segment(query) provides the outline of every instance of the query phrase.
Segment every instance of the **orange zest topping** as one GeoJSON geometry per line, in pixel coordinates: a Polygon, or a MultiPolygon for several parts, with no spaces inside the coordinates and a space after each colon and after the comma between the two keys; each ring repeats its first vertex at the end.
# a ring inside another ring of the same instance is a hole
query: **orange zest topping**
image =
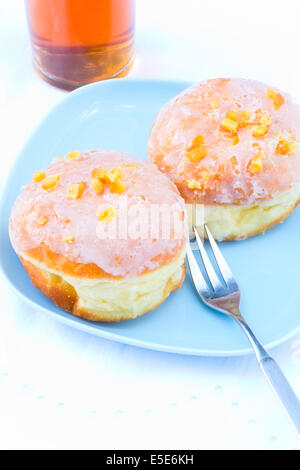
{"type": "MultiPolygon", "coordinates": [[[[239,129],[247,127],[250,123],[250,114],[249,110],[245,110],[237,112],[238,111],[228,110],[225,116],[225,119],[222,121],[221,126],[222,130],[223,130],[232,134],[237,134],[239,129]]],[[[236,139],[234,146],[237,142],[236,139]]]]}
{"type": "Polygon", "coordinates": [[[96,191],[97,184],[92,182],[93,187],[95,191],[100,193],[103,192],[105,185],[108,184],[111,191],[117,193],[122,193],[126,188],[124,184],[121,180],[122,180],[124,176],[122,171],[118,168],[114,168],[113,170],[109,171],[99,168],[97,168],[92,171],[92,177],[98,181],[103,184],[103,188],[102,192],[99,185],[98,187],[100,191],[96,191]]]}
{"type": "Polygon", "coordinates": [[[39,170],[35,171],[37,172],[34,172],[32,176],[33,180],[33,181],[38,182],[42,181],[45,177],[45,173],[43,171],[39,170]]]}
{"type": "Polygon", "coordinates": [[[45,190],[50,191],[54,189],[57,185],[60,178],[60,175],[54,175],[48,177],[43,180],[42,187],[45,190]]]}
{"type": "Polygon", "coordinates": [[[271,118],[269,114],[265,113],[260,113],[255,120],[256,124],[252,126],[252,136],[258,138],[264,137],[269,131],[271,123],[271,118]]]}
{"type": "Polygon", "coordinates": [[[210,176],[209,172],[205,170],[202,170],[199,174],[199,178],[198,180],[194,179],[191,179],[187,180],[187,185],[189,189],[196,189],[203,190],[204,186],[204,182],[208,180],[210,176]]]}
{"type": "Polygon", "coordinates": [[[101,180],[107,180],[108,171],[104,169],[100,168],[96,168],[91,172],[92,177],[101,180]]]}
{"type": "Polygon", "coordinates": [[[207,150],[203,146],[199,146],[188,151],[187,154],[186,154],[190,161],[195,162],[196,162],[204,158],[207,154],[207,150]]]}
{"type": "Polygon", "coordinates": [[[189,189],[199,189],[201,190],[203,186],[203,184],[201,182],[194,179],[190,179],[187,181],[187,185],[189,189]]]}
{"type": "Polygon", "coordinates": [[[265,113],[262,113],[259,117],[259,121],[261,125],[266,127],[270,126],[271,122],[271,118],[269,114],[265,113]]]}
{"type": "Polygon", "coordinates": [[[232,145],[237,145],[239,143],[239,139],[238,135],[234,135],[232,139],[232,145]]]}
{"type": "Polygon", "coordinates": [[[125,191],[126,187],[122,180],[124,176],[122,171],[118,168],[114,168],[109,174],[108,176],[110,184],[110,191],[116,193],[121,193],[125,191]]]}
{"type": "Polygon", "coordinates": [[[207,151],[205,147],[206,146],[201,145],[204,144],[204,138],[203,136],[199,134],[193,140],[191,145],[187,149],[186,155],[192,163],[193,162],[197,162],[202,159],[207,155],[207,151]]]}
{"type": "Polygon", "coordinates": [[[123,182],[119,180],[116,180],[110,184],[110,191],[114,193],[120,193],[124,192],[126,188],[123,182]]]}
{"type": "Polygon", "coordinates": [[[264,137],[269,131],[269,127],[265,125],[254,125],[256,126],[252,126],[252,136],[257,138],[264,137]]]}
{"type": "Polygon", "coordinates": [[[123,178],[124,176],[123,172],[118,168],[114,168],[109,174],[109,180],[110,182],[114,182],[119,180],[123,178]]]}
{"type": "Polygon", "coordinates": [[[273,103],[275,110],[279,110],[281,106],[285,103],[285,100],[283,96],[279,93],[277,93],[277,94],[273,102],[273,103]]]}
{"type": "Polygon", "coordinates": [[[221,128],[225,131],[234,134],[236,134],[238,130],[238,122],[234,120],[229,118],[225,118],[222,122],[221,124],[221,128]]]}
{"type": "Polygon", "coordinates": [[[68,158],[71,159],[79,159],[83,156],[82,155],[79,151],[71,151],[73,152],[69,152],[67,155],[68,158]]]}
{"type": "Polygon", "coordinates": [[[102,212],[97,213],[97,219],[103,223],[109,223],[116,215],[116,211],[114,207],[108,207],[108,208],[101,211],[102,212]]]}
{"type": "Polygon", "coordinates": [[[276,92],[276,90],[269,88],[266,91],[268,97],[270,97],[273,101],[273,105],[275,110],[279,110],[281,106],[285,103],[285,98],[278,92],[276,92]]]}
{"type": "Polygon", "coordinates": [[[267,96],[273,99],[274,99],[277,93],[274,89],[268,88],[267,88],[266,92],[267,96]]]}
{"type": "Polygon", "coordinates": [[[296,153],[297,149],[297,146],[296,141],[293,141],[289,142],[289,154],[293,154],[296,153]]]}
{"type": "Polygon", "coordinates": [[[192,144],[188,149],[189,150],[190,150],[203,144],[204,142],[204,138],[203,136],[199,134],[200,135],[198,135],[193,139],[192,144]]]}
{"type": "Polygon", "coordinates": [[[250,111],[248,110],[244,110],[239,113],[238,114],[237,119],[239,126],[239,128],[244,128],[248,125],[250,124],[250,111]]]}
{"type": "Polygon", "coordinates": [[[252,160],[250,165],[249,168],[252,173],[255,173],[262,170],[263,166],[263,154],[261,151],[257,153],[252,160]]]}
{"type": "Polygon", "coordinates": [[[80,182],[78,183],[73,183],[68,186],[67,191],[67,198],[70,199],[79,199],[84,191],[86,186],[86,183],[84,182],[80,182]]]}
{"type": "Polygon", "coordinates": [[[117,168],[114,169],[110,171],[101,168],[97,168],[92,171],[92,177],[101,180],[105,182],[114,182],[123,177],[123,175],[122,171],[117,168]]]}
{"type": "Polygon", "coordinates": [[[98,194],[102,194],[104,190],[104,184],[102,180],[94,178],[92,178],[91,185],[92,189],[98,194]]]}
{"type": "Polygon", "coordinates": [[[268,133],[271,122],[271,119],[269,115],[265,113],[260,114],[259,119],[251,123],[250,112],[249,110],[244,110],[239,112],[228,110],[224,119],[221,124],[221,129],[235,136],[234,137],[232,143],[235,146],[239,141],[238,135],[238,130],[246,127],[251,124],[256,124],[251,127],[253,137],[262,137],[268,133]]]}
{"type": "Polygon", "coordinates": [[[66,243],[70,244],[74,242],[75,241],[75,237],[72,235],[71,234],[64,236],[62,239],[62,240],[65,244],[66,243]]]}
{"type": "Polygon", "coordinates": [[[196,162],[202,159],[207,155],[207,151],[205,147],[202,145],[204,142],[204,138],[203,136],[199,134],[193,140],[191,145],[187,150],[186,155],[189,159],[190,161],[195,162],[196,162]]]}
{"type": "Polygon", "coordinates": [[[281,155],[287,155],[295,153],[297,149],[297,146],[296,141],[292,140],[293,141],[287,141],[289,140],[282,136],[280,136],[279,139],[276,149],[276,153],[280,154],[281,155]]]}
{"type": "Polygon", "coordinates": [[[42,216],[38,219],[37,224],[40,226],[44,226],[48,221],[48,217],[44,216],[42,216]]]}
{"type": "Polygon", "coordinates": [[[238,117],[238,113],[236,111],[228,110],[225,117],[228,119],[235,121],[237,121],[238,117]]]}

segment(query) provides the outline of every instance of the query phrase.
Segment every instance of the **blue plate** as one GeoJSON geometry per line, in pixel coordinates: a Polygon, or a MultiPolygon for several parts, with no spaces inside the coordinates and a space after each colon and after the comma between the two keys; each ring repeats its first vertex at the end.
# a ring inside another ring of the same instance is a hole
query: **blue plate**
{"type": "MultiPolygon", "coordinates": [[[[46,167],[53,158],[74,149],[83,150],[98,148],[109,148],[127,152],[146,159],[146,144],[151,125],[160,106],[190,84],[183,82],[117,79],[85,86],[68,95],[46,116],[25,145],[10,174],[1,200],[0,261],[3,273],[13,288],[27,301],[66,324],[101,337],[137,346],[170,352],[194,355],[238,355],[251,352],[248,341],[239,327],[233,320],[204,306],[195,294],[188,274],[181,290],[175,292],[156,310],[137,319],[115,324],[93,323],[73,316],[56,307],[53,303],[34,287],[10,245],[7,228],[10,210],[22,186],[30,181],[35,169],[46,167]]],[[[242,312],[261,340],[268,347],[276,345],[300,330],[299,283],[299,235],[300,213],[298,208],[286,221],[261,235],[239,242],[223,243],[221,248],[240,284],[242,294],[242,312]]]]}

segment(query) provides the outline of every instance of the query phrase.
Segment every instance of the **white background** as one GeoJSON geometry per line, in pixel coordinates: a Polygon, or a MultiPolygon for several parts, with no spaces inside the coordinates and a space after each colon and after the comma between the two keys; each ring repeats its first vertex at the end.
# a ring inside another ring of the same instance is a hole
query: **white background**
{"type": "MultiPolygon", "coordinates": [[[[208,358],[180,356],[144,350],[111,342],[72,330],[26,305],[9,291],[5,281],[0,280],[1,313],[0,322],[0,448],[7,448],[195,449],[299,449],[300,444],[261,373],[253,357],[229,358],[208,358]]],[[[218,76],[240,76],[261,80],[290,92],[300,101],[300,64],[299,57],[300,35],[300,2],[293,0],[250,0],[137,0],[137,58],[129,76],[178,79],[195,81],[218,76]]],[[[42,81],[33,70],[22,0],[0,0],[0,126],[1,149],[0,164],[1,184],[20,148],[37,123],[66,94],[42,81]]],[[[300,334],[271,352],[300,396],[300,334]]]]}

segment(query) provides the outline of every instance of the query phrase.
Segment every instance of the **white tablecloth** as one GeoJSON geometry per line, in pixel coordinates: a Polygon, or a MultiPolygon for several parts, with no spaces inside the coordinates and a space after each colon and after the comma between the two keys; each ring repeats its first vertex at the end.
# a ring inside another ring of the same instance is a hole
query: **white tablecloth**
{"type": "MultiPolygon", "coordinates": [[[[190,449],[295,449],[300,447],[299,441],[262,375],[253,357],[229,358],[203,358],[168,354],[135,348],[88,335],[62,325],[38,310],[30,307],[10,291],[5,281],[0,279],[1,312],[0,326],[0,448],[9,448],[190,449]]],[[[241,76],[261,80],[289,91],[300,101],[300,64],[298,54],[300,39],[300,3],[293,0],[278,1],[202,0],[137,0],[137,57],[130,76],[196,80],[219,76],[241,76]]],[[[39,121],[66,94],[41,80],[33,70],[22,0],[0,0],[0,90],[1,150],[0,165],[1,183],[23,143],[39,121]]],[[[271,352],[300,396],[300,334],[271,352]]]]}

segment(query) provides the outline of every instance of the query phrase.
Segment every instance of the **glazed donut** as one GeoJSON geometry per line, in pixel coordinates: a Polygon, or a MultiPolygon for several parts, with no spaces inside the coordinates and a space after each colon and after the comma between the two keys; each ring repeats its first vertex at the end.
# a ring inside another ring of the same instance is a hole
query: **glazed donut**
{"type": "Polygon", "coordinates": [[[163,302],[170,293],[181,286],[185,275],[184,263],[186,239],[186,224],[185,205],[175,185],[151,163],[120,152],[95,150],[86,152],[70,152],[67,156],[58,158],[44,171],[36,171],[33,175],[33,181],[27,185],[17,199],[12,209],[9,226],[10,239],[15,250],[35,286],[51,299],[61,308],[86,319],[96,321],[119,321],[137,317],[153,309],[163,302]],[[165,213],[159,213],[162,207],[165,213]]]}
{"type": "Polygon", "coordinates": [[[162,107],[153,123],[148,142],[148,155],[161,171],[165,172],[177,186],[186,203],[196,209],[196,225],[206,222],[217,240],[242,239],[260,233],[282,221],[293,211],[300,199],[300,153],[299,149],[300,135],[300,109],[289,96],[258,82],[235,78],[233,79],[213,79],[193,85],[185,90],[162,107]]]}

